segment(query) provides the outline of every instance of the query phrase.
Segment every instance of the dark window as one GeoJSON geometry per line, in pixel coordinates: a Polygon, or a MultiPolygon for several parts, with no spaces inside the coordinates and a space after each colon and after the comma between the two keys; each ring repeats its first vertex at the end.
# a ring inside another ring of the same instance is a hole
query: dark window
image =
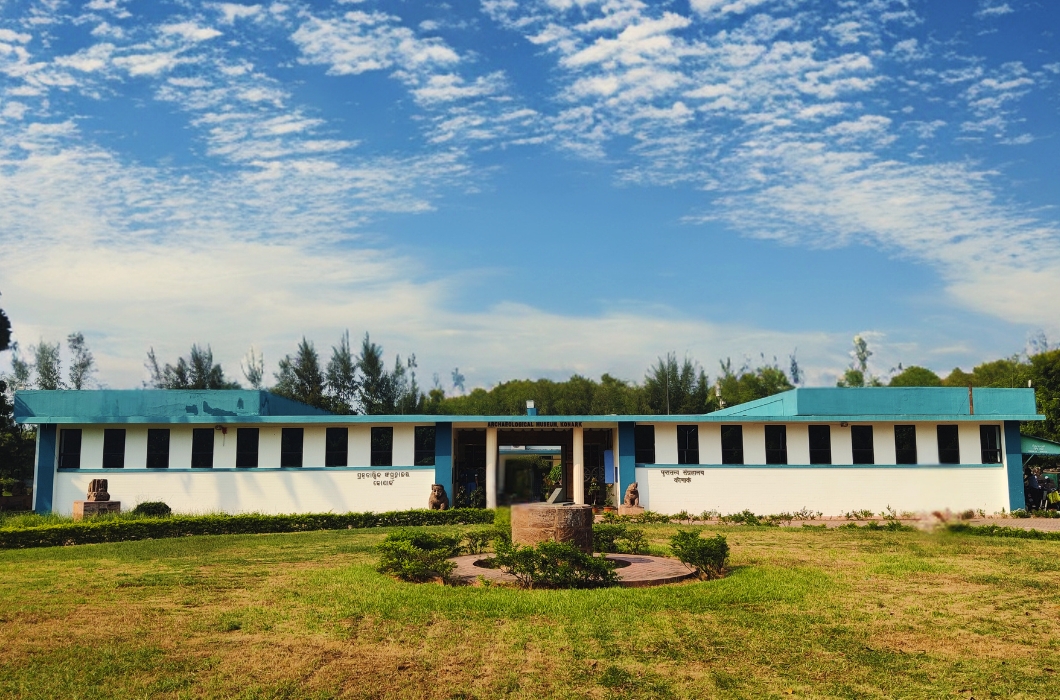
{"type": "Polygon", "coordinates": [[[148,429],[147,434],[147,451],[146,468],[169,468],[170,439],[170,429],[148,429]]]}
{"type": "Polygon", "coordinates": [[[894,425],[895,436],[896,464],[917,464],[918,459],[917,452],[916,430],[914,425],[894,425]]]}
{"type": "Polygon", "coordinates": [[[330,467],[343,467],[348,466],[348,428],[342,427],[332,427],[326,429],[326,439],[325,466],[330,467]]]}
{"type": "Polygon", "coordinates": [[[102,468],[124,468],[125,444],[126,433],[125,429],[104,429],[104,435],[103,458],[102,468]]]}
{"type": "Polygon", "coordinates": [[[786,438],[786,426],[782,425],[765,425],[765,438],[766,464],[788,464],[786,438]]]}
{"type": "Polygon", "coordinates": [[[214,436],[215,430],[212,428],[193,428],[192,442],[191,465],[192,468],[213,468],[214,444],[214,436]]]}
{"type": "Polygon", "coordinates": [[[78,469],[80,465],[81,444],[82,440],[82,433],[81,429],[62,429],[60,435],[60,445],[58,467],[60,469],[78,469]]]}
{"type": "Polygon", "coordinates": [[[302,428],[283,428],[281,435],[281,454],[280,467],[299,467],[303,466],[303,453],[304,431],[302,428]]]}
{"type": "Polygon", "coordinates": [[[851,426],[851,432],[853,464],[874,464],[873,426],[851,426]]]}
{"type": "Polygon", "coordinates": [[[999,426],[993,425],[981,425],[980,430],[981,456],[982,464],[1001,464],[1000,433],[999,426]]]}
{"type": "Polygon", "coordinates": [[[237,428],[236,468],[253,468],[258,466],[259,428],[237,428]]]}
{"type": "Polygon", "coordinates": [[[960,458],[958,426],[954,425],[939,425],[937,425],[939,464],[960,464],[960,458]]]}
{"type": "Polygon", "coordinates": [[[371,427],[371,462],[370,466],[392,466],[393,458],[393,427],[371,427]]]}
{"type": "Polygon", "coordinates": [[[830,437],[830,426],[824,425],[812,425],[808,427],[809,433],[809,442],[810,464],[832,464],[830,437]]]}
{"type": "Polygon", "coordinates": [[[435,447],[436,431],[435,426],[417,426],[414,430],[414,466],[431,466],[435,465],[435,447]]]}
{"type": "Polygon", "coordinates": [[[721,425],[722,461],[723,464],[744,464],[742,425],[721,425]]]}
{"type": "Polygon", "coordinates": [[[635,463],[646,464],[655,464],[655,431],[653,425],[635,425],[635,463]]]}
{"type": "Polygon", "coordinates": [[[678,454],[678,464],[699,464],[698,426],[693,425],[689,426],[677,425],[677,432],[678,454]]]}

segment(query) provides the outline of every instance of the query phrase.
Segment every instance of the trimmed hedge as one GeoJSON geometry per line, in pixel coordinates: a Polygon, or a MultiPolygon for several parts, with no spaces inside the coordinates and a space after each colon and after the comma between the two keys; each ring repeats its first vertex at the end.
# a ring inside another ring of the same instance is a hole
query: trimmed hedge
{"type": "Polygon", "coordinates": [[[994,525],[975,526],[961,523],[946,525],[947,530],[952,533],[972,535],[1042,540],[1060,540],[1060,532],[1046,532],[1034,529],[1028,529],[1016,528],[994,525]]]}
{"type": "Polygon", "coordinates": [[[492,510],[478,509],[452,509],[443,511],[431,510],[416,510],[373,513],[265,515],[261,514],[182,516],[133,520],[115,519],[86,520],[75,522],[7,530],[0,529],[0,549],[44,547],[168,538],[202,535],[277,533],[401,526],[492,524],[495,516],[492,510]]]}

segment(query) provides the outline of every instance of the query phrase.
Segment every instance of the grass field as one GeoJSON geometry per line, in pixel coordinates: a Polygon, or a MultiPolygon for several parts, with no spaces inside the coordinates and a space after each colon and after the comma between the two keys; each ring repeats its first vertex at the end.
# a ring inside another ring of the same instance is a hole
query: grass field
{"type": "MultiPolygon", "coordinates": [[[[732,548],[732,573],[723,580],[647,589],[537,591],[399,583],[374,572],[375,548],[387,529],[271,535],[221,536],[0,552],[0,696],[25,698],[174,697],[300,698],[305,697],[597,697],[660,697],[1040,698],[1060,696],[1058,614],[1060,610],[1060,543],[907,532],[734,527],[712,528],[725,532],[732,548]]],[[[655,549],[662,550],[675,525],[645,526],[655,549]]]]}

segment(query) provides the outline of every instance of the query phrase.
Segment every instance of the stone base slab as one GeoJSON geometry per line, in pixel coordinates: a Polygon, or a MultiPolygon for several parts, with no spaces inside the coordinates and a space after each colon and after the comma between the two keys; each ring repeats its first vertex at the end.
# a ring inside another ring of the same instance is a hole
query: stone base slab
{"type": "Polygon", "coordinates": [[[617,508],[620,515],[640,515],[645,512],[645,508],[640,506],[621,505],[617,508]]]}
{"type": "Polygon", "coordinates": [[[593,518],[592,507],[588,505],[566,505],[537,503],[516,505],[511,508],[512,539],[515,544],[532,546],[544,541],[570,542],[586,553],[592,553],[592,530],[593,518]]]}
{"type": "Polygon", "coordinates": [[[97,515],[107,513],[120,513],[121,501],[73,501],[73,520],[81,520],[87,516],[97,515]]]}

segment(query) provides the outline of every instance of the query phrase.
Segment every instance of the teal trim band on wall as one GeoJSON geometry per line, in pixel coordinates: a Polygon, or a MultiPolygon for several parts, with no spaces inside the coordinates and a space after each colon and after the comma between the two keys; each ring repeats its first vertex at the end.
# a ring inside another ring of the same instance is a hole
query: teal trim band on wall
{"type": "Polygon", "coordinates": [[[57,471],[64,474],[75,473],[88,473],[92,474],[101,473],[152,473],[161,474],[165,473],[188,474],[223,473],[288,472],[292,473],[306,472],[377,471],[381,472],[400,471],[414,471],[418,472],[433,471],[436,467],[428,466],[400,466],[378,467],[363,466],[329,467],[252,467],[174,468],[96,468],[62,469],[57,471]]]}
{"type": "Polygon", "coordinates": [[[966,469],[980,469],[984,468],[1001,469],[1005,466],[999,463],[991,464],[804,464],[791,465],[775,464],[711,464],[691,465],[687,464],[675,465],[637,463],[636,468],[676,470],[731,469],[879,469],[966,469]]]}
{"type": "Polygon", "coordinates": [[[34,511],[40,514],[52,513],[52,509],[56,455],[56,447],[57,427],[53,424],[43,424],[38,427],[37,434],[37,450],[36,479],[33,490],[34,498],[34,511]]]}
{"type": "Polygon", "coordinates": [[[440,484],[444,487],[450,502],[451,507],[455,507],[453,484],[452,436],[452,422],[437,422],[435,426],[435,483],[440,484]]]}
{"type": "Polygon", "coordinates": [[[635,422],[623,421],[618,423],[618,438],[619,502],[623,500],[625,489],[636,480],[635,445],[635,422]]]}
{"type": "Polygon", "coordinates": [[[1022,443],[1020,433],[1020,423],[1016,421],[1006,421],[1004,425],[1006,457],[1008,477],[1010,512],[1012,511],[1026,508],[1026,501],[1024,489],[1022,443]]]}

